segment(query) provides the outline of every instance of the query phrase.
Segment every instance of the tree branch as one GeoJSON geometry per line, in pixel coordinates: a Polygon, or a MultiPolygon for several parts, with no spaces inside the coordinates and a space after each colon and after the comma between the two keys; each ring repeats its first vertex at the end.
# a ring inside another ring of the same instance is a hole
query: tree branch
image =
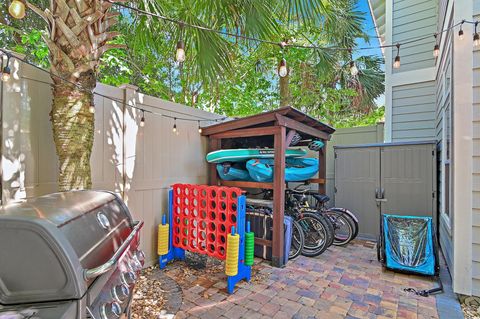
{"type": "Polygon", "coordinates": [[[35,13],[45,20],[50,27],[50,22],[49,20],[45,14],[42,10],[31,3],[30,2],[26,2],[26,6],[35,13]]]}
{"type": "Polygon", "coordinates": [[[123,44],[106,44],[104,45],[98,49],[97,54],[97,58],[101,56],[107,51],[111,49],[127,49],[127,46],[123,44]]]}

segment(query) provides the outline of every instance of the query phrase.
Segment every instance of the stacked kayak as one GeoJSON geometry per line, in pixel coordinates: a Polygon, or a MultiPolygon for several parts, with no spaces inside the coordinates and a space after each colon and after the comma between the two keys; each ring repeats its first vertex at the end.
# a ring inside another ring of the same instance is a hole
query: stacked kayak
{"type": "Polygon", "coordinates": [[[241,162],[232,164],[227,163],[219,164],[215,165],[219,176],[222,180],[233,181],[255,181],[251,177],[245,166],[245,163],[239,163],[241,162]]]}
{"type": "MultiPolygon", "coordinates": [[[[315,176],[319,168],[319,163],[318,159],[312,158],[286,158],[285,182],[304,181],[315,176]]],[[[246,166],[250,176],[254,180],[260,182],[269,182],[273,181],[274,165],[273,159],[254,159],[247,161],[246,166]]]]}
{"type": "MultiPolygon", "coordinates": [[[[269,182],[273,181],[274,167],[274,149],[226,149],[209,153],[206,158],[209,163],[217,163],[216,169],[220,178],[224,180],[233,181],[246,181],[269,182]]],[[[312,158],[303,158],[307,153],[306,149],[298,148],[290,148],[286,150],[286,157],[285,182],[304,181],[315,176],[318,171],[319,165],[318,159],[312,158]]]]}

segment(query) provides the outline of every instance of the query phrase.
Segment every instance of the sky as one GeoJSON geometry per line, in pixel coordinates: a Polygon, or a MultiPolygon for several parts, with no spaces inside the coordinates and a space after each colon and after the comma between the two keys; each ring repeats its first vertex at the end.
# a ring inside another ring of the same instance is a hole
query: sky
{"type": "MultiPolygon", "coordinates": [[[[363,47],[380,46],[380,43],[376,33],[375,27],[371,13],[369,7],[368,0],[358,0],[357,4],[358,6],[358,10],[365,13],[364,31],[370,36],[370,43],[366,42],[362,39],[357,40],[358,47],[363,47]]],[[[362,50],[361,51],[356,54],[371,55],[377,55],[382,57],[382,53],[379,47],[374,49],[362,50]]]]}
{"type": "MultiPolygon", "coordinates": [[[[370,43],[366,42],[362,39],[357,40],[358,47],[376,47],[380,46],[380,43],[376,33],[375,27],[371,13],[369,7],[368,0],[358,0],[358,10],[359,10],[365,13],[364,31],[370,36],[370,43]]],[[[363,55],[376,55],[383,58],[382,52],[380,48],[376,48],[374,49],[364,50],[360,50],[354,53],[354,58],[363,55]]],[[[385,98],[383,94],[380,97],[376,99],[376,103],[380,106],[385,104],[385,98]]],[[[381,67],[384,69],[384,66],[381,67]]]]}

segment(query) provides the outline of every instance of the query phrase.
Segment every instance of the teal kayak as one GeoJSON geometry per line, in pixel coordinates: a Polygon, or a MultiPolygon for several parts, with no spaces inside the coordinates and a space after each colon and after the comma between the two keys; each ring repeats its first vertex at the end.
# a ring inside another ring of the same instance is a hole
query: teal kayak
{"type": "MultiPolygon", "coordinates": [[[[227,149],[215,151],[208,153],[206,157],[207,162],[212,163],[235,162],[239,162],[246,161],[250,159],[273,159],[274,155],[274,149],[265,148],[261,149],[227,149]]],[[[286,150],[286,154],[285,154],[287,158],[294,157],[301,157],[307,155],[307,150],[300,148],[291,148],[286,150]]]]}
{"type": "MultiPolygon", "coordinates": [[[[285,182],[303,181],[307,180],[315,176],[319,168],[319,163],[318,159],[312,158],[286,158],[285,182]]],[[[274,163],[273,159],[252,159],[247,162],[246,166],[250,176],[254,180],[260,182],[271,182],[273,179],[274,167],[274,163]]]]}
{"type": "Polygon", "coordinates": [[[216,167],[219,176],[222,180],[233,181],[253,181],[248,172],[245,166],[245,162],[241,163],[234,163],[233,165],[225,164],[217,164],[216,167]]]}

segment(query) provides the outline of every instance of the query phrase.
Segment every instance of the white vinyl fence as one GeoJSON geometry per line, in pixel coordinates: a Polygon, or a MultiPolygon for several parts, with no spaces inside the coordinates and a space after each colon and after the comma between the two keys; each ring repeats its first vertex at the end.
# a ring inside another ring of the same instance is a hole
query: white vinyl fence
{"type": "MultiPolygon", "coordinates": [[[[93,153],[91,160],[92,168],[93,188],[114,191],[123,196],[135,219],[146,221],[142,235],[142,247],[146,254],[148,263],[153,264],[156,259],[156,229],[163,213],[167,212],[167,190],[172,183],[207,183],[207,165],[205,159],[207,140],[198,133],[198,121],[184,121],[180,118],[220,120],[221,116],[138,93],[135,87],[128,85],[117,88],[98,83],[95,91],[114,100],[95,95],[95,139],[93,153]],[[136,105],[144,109],[165,115],[177,117],[178,135],[172,132],[173,120],[164,116],[145,113],[145,127],[140,127],[141,111],[127,106],[136,105]]],[[[2,142],[2,204],[57,191],[57,180],[58,162],[54,147],[52,130],[49,116],[52,98],[49,75],[32,67],[14,60],[12,79],[5,83],[1,82],[2,142]]],[[[205,126],[212,122],[201,122],[205,126]]]]}

